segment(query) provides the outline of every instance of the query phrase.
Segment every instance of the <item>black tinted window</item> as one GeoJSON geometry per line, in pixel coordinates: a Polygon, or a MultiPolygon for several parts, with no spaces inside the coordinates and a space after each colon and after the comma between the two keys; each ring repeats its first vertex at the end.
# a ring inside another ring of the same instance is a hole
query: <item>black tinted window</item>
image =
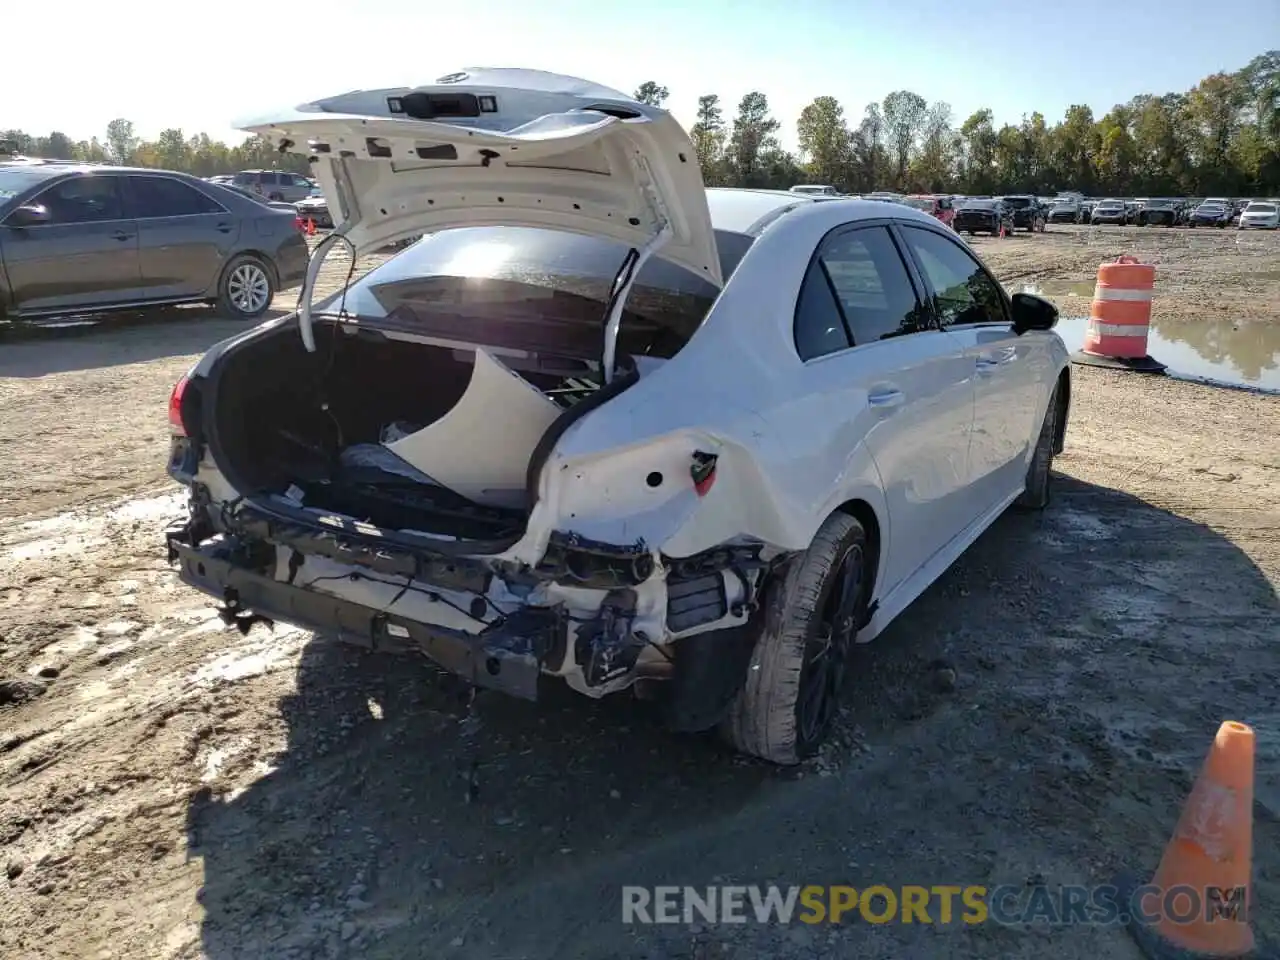
{"type": "Polygon", "coordinates": [[[50,215],[50,223],[57,224],[88,223],[125,219],[119,188],[119,178],[114,176],[90,176],[74,177],[55,184],[37,196],[32,202],[46,206],[50,215]]]}
{"type": "Polygon", "coordinates": [[[143,176],[134,176],[126,179],[126,187],[129,192],[133,216],[140,218],[150,218],[184,216],[221,212],[222,208],[212,200],[187,184],[170,178],[143,176]]]}
{"type": "Polygon", "coordinates": [[[796,309],[795,328],[796,351],[802,360],[808,360],[847,348],[850,344],[843,320],[824,267],[820,259],[814,258],[802,283],[796,309]]]}
{"type": "Polygon", "coordinates": [[[934,292],[935,308],[941,325],[993,322],[1008,322],[1002,291],[973,256],[958,244],[932,231],[904,226],[904,234],[934,292]]]}

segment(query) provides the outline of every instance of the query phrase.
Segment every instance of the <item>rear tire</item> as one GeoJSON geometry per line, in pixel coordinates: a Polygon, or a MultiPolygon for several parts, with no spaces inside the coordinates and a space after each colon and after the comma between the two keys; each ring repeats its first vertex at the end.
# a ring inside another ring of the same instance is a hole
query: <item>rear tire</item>
{"type": "Polygon", "coordinates": [[[722,736],[737,750],[781,765],[793,765],[814,754],[826,739],[840,702],[849,652],[866,612],[874,561],[867,555],[867,535],[858,520],[842,512],[828,516],[806,551],[774,576],[766,588],[760,633],[748,666],[746,679],[720,727],[722,736]]]}
{"type": "Polygon", "coordinates": [[[1035,444],[1035,449],[1027,472],[1025,488],[1014,503],[1021,508],[1032,510],[1043,510],[1050,502],[1050,477],[1060,409],[1059,387],[1055,386],[1050,398],[1048,408],[1035,444]]]}
{"type": "Polygon", "coordinates": [[[235,257],[226,265],[219,283],[218,307],[234,319],[251,320],[259,318],[269,309],[276,290],[274,274],[270,267],[260,259],[252,255],[244,254],[235,257]]]}

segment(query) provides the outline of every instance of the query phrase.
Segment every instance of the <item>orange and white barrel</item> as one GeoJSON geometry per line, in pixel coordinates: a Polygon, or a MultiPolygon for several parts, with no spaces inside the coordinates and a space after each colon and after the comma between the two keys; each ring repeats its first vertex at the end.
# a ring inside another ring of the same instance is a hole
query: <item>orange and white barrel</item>
{"type": "Polygon", "coordinates": [[[1122,359],[1139,359],[1147,356],[1155,273],[1154,265],[1141,263],[1132,256],[1120,256],[1115,262],[1102,264],[1099,268],[1083,349],[1085,354],[1122,359]]]}

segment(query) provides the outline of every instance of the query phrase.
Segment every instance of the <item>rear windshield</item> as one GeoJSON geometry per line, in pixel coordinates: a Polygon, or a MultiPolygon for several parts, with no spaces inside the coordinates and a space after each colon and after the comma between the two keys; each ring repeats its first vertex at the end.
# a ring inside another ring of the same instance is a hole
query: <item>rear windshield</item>
{"type": "Polygon", "coordinates": [[[990,210],[994,208],[994,200],[972,199],[967,199],[960,202],[960,209],[985,210],[990,210]]]}
{"type": "Polygon", "coordinates": [[[1006,197],[1002,198],[1004,203],[1011,207],[1019,209],[1029,206],[1033,202],[1031,197],[1014,197],[1006,197]]]}
{"type": "MultiPolygon", "coordinates": [[[[454,336],[489,346],[544,350],[583,359],[598,359],[603,342],[604,310],[614,278],[627,252],[626,246],[607,240],[542,229],[509,227],[454,228],[425,238],[353,284],[344,299],[347,312],[366,319],[387,318],[440,337],[454,336]]],[[[714,285],[684,268],[653,258],[641,270],[628,298],[618,341],[619,353],[669,358],[679,351],[697,329],[719,293],[714,285]]],[[[754,240],[743,234],[715,231],[723,276],[727,279],[754,240]]],[[[317,313],[338,308],[339,294],[317,306],[317,313]]]]}
{"type": "Polygon", "coordinates": [[[1126,205],[1120,201],[1104,201],[1097,204],[1097,209],[1101,210],[1112,209],[1123,209],[1126,205]]]}

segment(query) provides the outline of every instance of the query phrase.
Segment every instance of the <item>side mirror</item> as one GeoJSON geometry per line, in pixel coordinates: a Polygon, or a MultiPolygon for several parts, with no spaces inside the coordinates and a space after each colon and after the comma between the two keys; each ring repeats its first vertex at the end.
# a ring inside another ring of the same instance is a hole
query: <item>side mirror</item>
{"type": "Polygon", "coordinates": [[[15,209],[8,219],[9,226],[23,227],[50,223],[51,217],[47,207],[41,204],[26,204],[15,209]]]}
{"type": "Polygon", "coordinates": [[[1055,327],[1059,317],[1059,312],[1055,305],[1042,297],[1027,293],[1014,293],[1011,298],[1011,308],[1014,332],[1019,336],[1029,331],[1036,330],[1047,331],[1055,327]]]}

